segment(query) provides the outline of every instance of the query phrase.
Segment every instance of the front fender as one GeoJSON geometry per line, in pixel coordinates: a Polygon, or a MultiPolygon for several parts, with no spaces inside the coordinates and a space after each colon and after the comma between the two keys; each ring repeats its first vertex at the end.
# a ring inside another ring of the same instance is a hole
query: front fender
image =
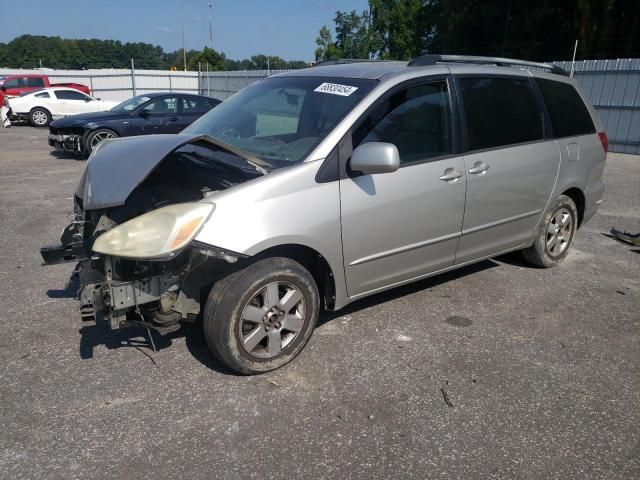
{"type": "Polygon", "coordinates": [[[208,199],[216,204],[215,210],[196,238],[199,242],[251,256],[256,255],[270,248],[286,245],[300,245],[313,249],[325,258],[333,272],[336,285],[336,309],[344,304],[346,292],[342,255],[339,182],[317,183],[314,178],[321,162],[310,162],[290,167],[226,190],[208,199]]]}

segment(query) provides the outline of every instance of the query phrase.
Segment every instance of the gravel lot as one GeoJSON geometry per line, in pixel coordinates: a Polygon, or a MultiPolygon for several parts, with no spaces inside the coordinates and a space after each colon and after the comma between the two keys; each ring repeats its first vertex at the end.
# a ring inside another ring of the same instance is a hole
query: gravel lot
{"type": "Polygon", "coordinates": [[[460,478],[578,478],[640,478],[640,250],[607,237],[610,226],[640,232],[640,157],[610,154],[606,170],[607,193],[599,214],[578,233],[573,252],[559,268],[548,270],[529,268],[515,253],[361,301],[336,314],[325,315],[306,349],[292,364],[269,374],[252,377],[231,376],[210,358],[198,324],[165,339],[155,338],[161,349],[153,355],[138,330],[113,333],[102,327],[81,328],[72,284],[68,283],[73,264],[41,267],[38,247],[56,242],[71,207],[71,195],[85,162],[52,153],[46,143],[47,131],[26,126],[0,130],[0,243],[5,247],[0,259],[1,304],[0,369],[0,479],[84,478],[460,478]]]}

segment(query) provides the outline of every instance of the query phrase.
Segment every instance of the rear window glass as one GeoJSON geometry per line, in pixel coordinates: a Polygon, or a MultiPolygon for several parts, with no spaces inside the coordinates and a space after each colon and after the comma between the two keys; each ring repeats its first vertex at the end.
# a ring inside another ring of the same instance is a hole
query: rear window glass
{"type": "Polygon", "coordinates": [[[558,138],[595,133],[595,128],[591,117],[587,108],[576,90],[572,85],[551,80],[535,78],[540,89],[550,116],[554,137],[558,138]]]}
{"type": "Polygon", "coordinates": [[[50,96],[48,92],[44,91],[44,92],[37,93],[36,92],[35,97],[40,98],[50,98],[50,96]]]}
{"type": "Polygon", "coordinates": [[[459,79],[466,118],[469,151],[534,141],[543,139],[543,132],[542,113],[528,79],[510,78],[473,78],[465,77],[459,79]]]}

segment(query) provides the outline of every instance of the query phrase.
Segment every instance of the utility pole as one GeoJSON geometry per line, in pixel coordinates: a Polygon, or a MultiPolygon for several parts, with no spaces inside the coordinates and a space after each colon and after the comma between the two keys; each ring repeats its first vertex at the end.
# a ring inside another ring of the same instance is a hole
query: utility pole
{"type": "Polygon", "coordinates": [[[213,1],[209,0],[208,4],[209,12],[209,46],[212,50],[213,48],[213,43],[212,22],[212,13],[213,1]]]}
{"type": "Polygon", "coordinates": [[[187,69],[186,58],[185,39],[185,28],[183,24],[182,29],[182,38],[183,54],[183,58],[184,70],[186,73],[187,69]]]}

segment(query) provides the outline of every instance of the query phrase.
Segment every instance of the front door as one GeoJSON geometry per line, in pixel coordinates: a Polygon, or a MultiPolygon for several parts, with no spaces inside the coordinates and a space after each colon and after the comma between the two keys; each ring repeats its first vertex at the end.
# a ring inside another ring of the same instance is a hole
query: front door
{"type": "Polygon", "coordinates": [[[171,95],[154,98],[133,112],[132,117],[125,132],[125,136],[171,133],[178,133],[178,129],[174,128],[178,119],[178,96],[171,95]]]}
{"type": "Polygon", "coordinates": [[[462,233],[456,259],[459,264],[498,253],[525,245],[532,237],[537,223],[548,203],[557,178],[560,162],[558,148],[553,140],[545,140],[542,108],[538,101],[530,79],[524,77],[463,77],[458,79],[465,118],[469,151],[464,159],[467,176],[467,196],[462,233]]]}
{"type": "Polygon", "coordinates": [[[343,251],[348,294],[353,297],[400,283],[453,265],[462,225],[466,184],[463,157],[452,155],[452,134],[450,101],[446,80],[441,80],[411,86],[386,95],[354,129],[352,135],[353,147],[366,142],[386,142],[396,144],[400,154],[401,166],[396,172],[383,174],[354,176],[340,180],[343,251]]]}

